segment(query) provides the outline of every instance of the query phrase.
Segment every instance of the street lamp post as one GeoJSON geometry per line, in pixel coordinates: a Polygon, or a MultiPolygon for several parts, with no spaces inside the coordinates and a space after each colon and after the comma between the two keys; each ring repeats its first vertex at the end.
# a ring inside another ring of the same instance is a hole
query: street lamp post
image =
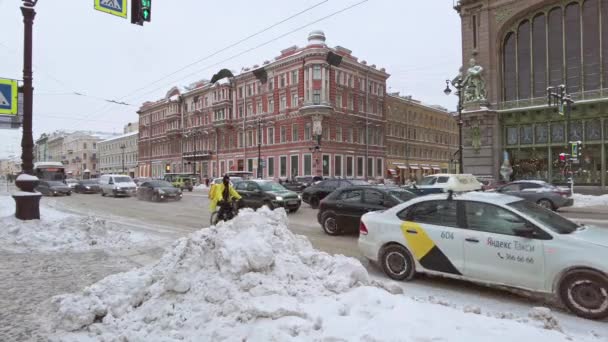
{"type": "Polygon", "coordinates": [[[120,148],[122,151],[122,174],[125,174],[125,151],[126,147],[125,144],[121,144],[120,147],[120,148]]]}
{"type": "Polygon", "coordinates": [[[261,162],[261,151],[262,141],[261,122],[261,118],[258,118],[257,123],[258,121],[258,160],[257,165],[258,163],[257,174],[257,178],[261,179],[263,174],[262,169],[263,171],[263,168],[261,162]]]}
{"type": "MultiPolygon", "coordinates": [[[[457,107],[458,117],[459,141],[459,146],[458,150],[459,158],[459,165],[458,167],[460,175],[464,173],[463,160],[463,133],[462,106],[462,90],[464,86],[462,78],[459,77],[451,84],[455,87],[456,91],[455,95],[458,96],[458,103],[457,107]]],[[[450,87],[450,80],[446,80],[446,87],[443,92],[447,95],[450,95],[452,91],[450,87]]]]}

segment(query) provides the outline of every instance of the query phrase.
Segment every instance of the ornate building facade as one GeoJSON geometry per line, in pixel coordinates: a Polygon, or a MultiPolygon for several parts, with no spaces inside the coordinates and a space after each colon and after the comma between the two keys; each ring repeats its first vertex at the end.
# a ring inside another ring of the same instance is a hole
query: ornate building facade
{"type": "Polygon", "coordinates": [[[201,81],[185,89],[173,88],[160,101],[144,103],[139,111],[139,176],[161,177],[164,172],[187,172],[215,178],[230,170],[247,170],[266,178],[289,178],[305,175],[318,175],[342,177],[381,178],[385,177],[385,125],[384,106],[387,75],[385,70],[358,60],[349,49],[341,47],[330,48],[326,45],[324,32],[314,31],[309,35],[307,46],[300,48],[295,46],[285,49],[274,60],[242,70],[240,74],[222,78],[216,82],[201,81]],[[336,56],[340,56],[342,60],[336,63],[336,56]]]}
{"type": "Polygon", "coordinates": [[[385,103],[386,120],[387,176],[397,183],[402,184],[410,180],[420,181],[422,177],[436,173],[456,172],[457,166],[454,155],[457,151],[458,137],[457,123],[453,116],[445,109],[435,106],[426,105],[410,97],[403,97],[396,93],[387,95],[385,103]]]}
{"type": "Polygon", "coordinates": [[[523,179],[528,178],[541,179],[556,183],[565,183],[568,177],[559,158],[560,153],[569,153],[569,141],[582,141],[582,155],[573,166],[575,184],[605,187],[607,182],[608,104],[608,0],[533,0],[525,1],[503,0],[460,0],[456,8],[462,19],[463,66],[472,55],[484,70],[483,78],[487,97],[485,103],[465,104],[464,123],[465,150],[464,159],[465,172],[498,176],[506,154],[513,170],[512,178],[523,179]],[[573,100],[570,117],[558,114],[558,109],[547,105],[547,87],[556,87],[563,84],[573,100]]]}

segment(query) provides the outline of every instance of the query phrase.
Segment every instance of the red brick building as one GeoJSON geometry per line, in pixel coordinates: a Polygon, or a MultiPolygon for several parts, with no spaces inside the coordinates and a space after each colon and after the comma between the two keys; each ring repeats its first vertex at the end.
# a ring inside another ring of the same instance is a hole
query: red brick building
{"type": "Polygon", "coordinates": [[[204,80],[183,90],[174,87],[160,101],[144,103],[138,112],[140,118],[139,161],[140,176],[161,176],[166,172],[189,172],[216,177],[230,170],[248,170],[258,174],[258,142],[261,149],[261,173],[264,178],[287,178],[302,175],[316,175],[365,178],[383,178],[385,174],[385,122],[384,105],[388,75],[385,70],[358,60],[349,50],[342,47],[331,48],[326,45],[324,32],[316,31],[309,34],[307,47],[300,48],[295,46],[285,49],[272,61],[244,69],[240,74],[222,79],[212,84],[204,80]],[[343,57],[338,66],[327,63],[329,52],[343,57]],[[260,70],[265,72],[266,82],[261,82],[260,70]],[[317,134],[321,136],[319,149],[315,138],[317,134]]]}

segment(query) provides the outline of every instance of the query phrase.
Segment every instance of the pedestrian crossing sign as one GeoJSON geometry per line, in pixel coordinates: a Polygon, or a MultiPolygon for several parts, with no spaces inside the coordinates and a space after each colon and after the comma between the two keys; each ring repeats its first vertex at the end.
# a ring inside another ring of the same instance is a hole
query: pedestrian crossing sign
{"type": "Polygon", "coordinates": [[[99,11],[125,18],[127,17],[127,0],[94,0],[94,8],[99,11]]]}
{"type": "Polygon", "coordinates": [[[16,115],[18,110],[18,96],[17,81],[8,79],[0,79],[0,115],[16,115]]]}

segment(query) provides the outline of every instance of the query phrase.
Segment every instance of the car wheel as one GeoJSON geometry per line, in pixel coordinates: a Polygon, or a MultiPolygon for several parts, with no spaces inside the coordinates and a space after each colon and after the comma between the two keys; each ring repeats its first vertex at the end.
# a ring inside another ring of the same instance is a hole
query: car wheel
{"type": "Polygon", "coordinates": [[[289,210],[290,213],[295,213],[299,210],[300,206],[297,207],[289,210]]]}
{"type": "Polygon", "coordinates": [[[542,207],[550,210],[554,210],[555,208],[553,204],[550,200],[546,199],[541,199],[537,201],[537,204],[542,207]]]}
{"type": "Polygon", "coordinates": [[[407,249],[401,245],[393,244],[383,249],[380,260],[383,271],[391,278],[395,280],[408,280],[412,278],[415,273],[415,264],[411,255],[407,249]]]}
{"type": "Polygon", "coordinates": [[[322,226],[325,233],[331,236],[335,236],[340,234],[341,232],[338,226],[337,220],[336,216],[332,213],[324,213],[322,217],[322,226]]]}
{"type": "Polygon", "coordinates": [[[562,302],[573,312],[577,315],[589,319],[602,319],[608,317],[608,278],[600,273],[590,270],[581,270],[568,274],[561,283],[559,289],[559,296],[562,302]]]}
{"type": "Polygon", "coordinates": [[[106,194],[102,189],[101,194],[101,196],[104,197],[106,196],[106,194]]]}
{"type": "Polygon", "coordinates": [[[155,193],[152,197],[152,201],[156,202],[160,202],[160,196],[159,196],[156,194],[155,193]]]}
{"type": "Polygon", "coordinates": [[[274,210],[275,209],[273,205],[270,201],[266,200],[264,201],[262,206],[267,206],[270,210],[274,210]]]}
{"type": "Polygon", "coordinates": [[[310,205],[312,209],[318,209],[320,200],[316,197],[312,197],[310,200],[310,205]]]}
{"type": "Polygon", "coordinates": [[[67,196],[71,196],[71,192],[67,192],[67,196]]]}

